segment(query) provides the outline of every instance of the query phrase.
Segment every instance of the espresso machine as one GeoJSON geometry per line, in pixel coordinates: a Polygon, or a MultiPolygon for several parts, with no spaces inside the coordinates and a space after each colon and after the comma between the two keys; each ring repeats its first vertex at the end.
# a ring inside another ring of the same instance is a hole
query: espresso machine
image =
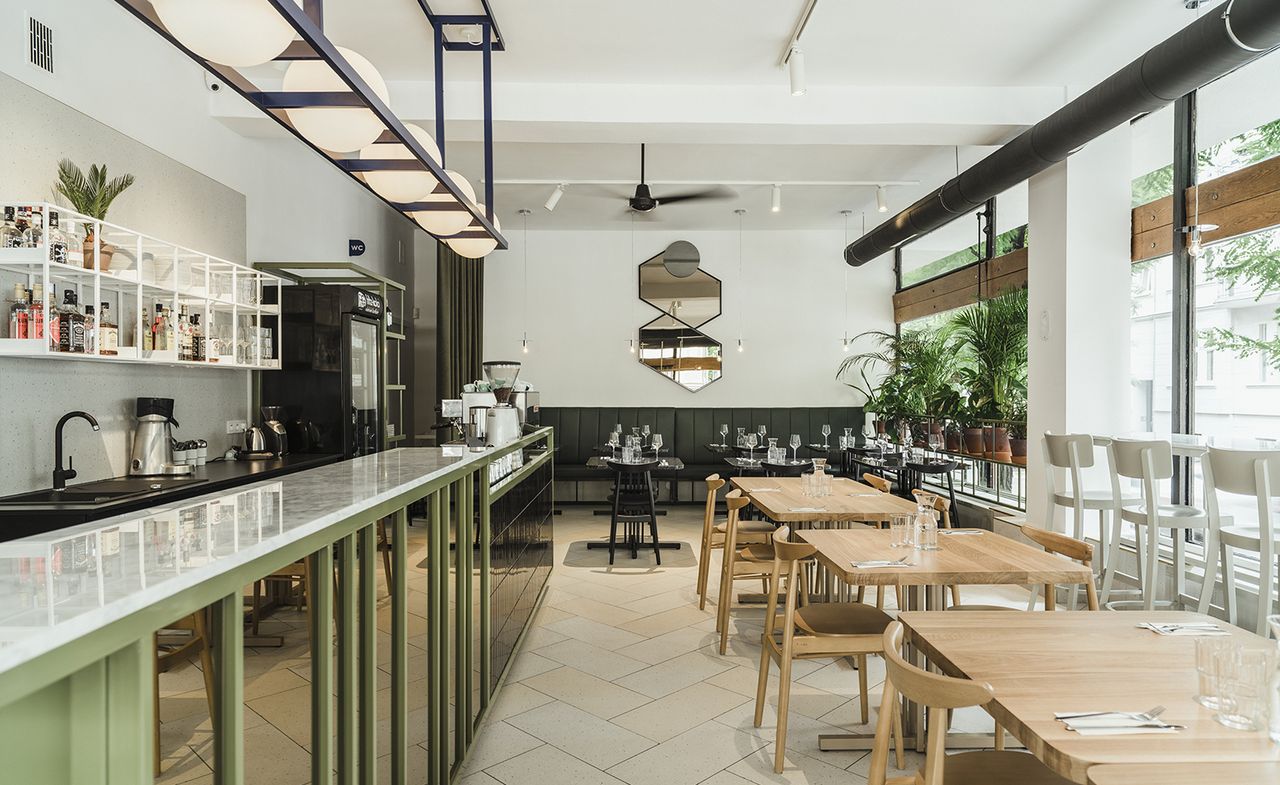
{"type": "Polygon", "coordinates": [[[129,474],[135,476],[185,475],[193,473],[194,466],[188,464],[175,465],[173,459],[171,426],[180,425],[173,417],[174,398],[141,397],[136,399],[135,412],[138,424],[134,432],[129,474]]]}

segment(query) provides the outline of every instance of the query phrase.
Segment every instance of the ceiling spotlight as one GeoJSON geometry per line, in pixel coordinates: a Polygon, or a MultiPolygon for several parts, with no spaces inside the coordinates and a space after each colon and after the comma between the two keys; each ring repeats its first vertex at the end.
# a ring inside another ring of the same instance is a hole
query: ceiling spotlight
{"type": "Polygon", "coordinates": [[[782,189],[780,184],[775,184],[772,186],[771,205],[771,212],[780,212],[781,208],[782,189]]]}
{"type": "Polygon", "coordinates": [[[876,195],[877,208],[878,212],[883,213],[888,212],[887,197],[887,190],[886,186],[881,185],[877,186],[876,195]]]}
{"type": "Polygon", "coordinates": [[[803,51],[793,46],[787,60],[789,68],[791,96],[800,96],[806,94],[804,59],[803,51]]]}
{"type": "Polygon", "coordinates": [[[564,193],[566,188],[564,183],[557,185],[544,204],[544,208],[549,212],[553,212],[564,193]]]}

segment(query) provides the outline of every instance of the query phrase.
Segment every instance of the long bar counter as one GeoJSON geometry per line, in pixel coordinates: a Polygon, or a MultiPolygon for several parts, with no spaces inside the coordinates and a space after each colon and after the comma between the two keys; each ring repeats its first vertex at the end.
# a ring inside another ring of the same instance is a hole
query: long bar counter
{"type": "Polygon", "coordinates": [[[427,667],[429,782],[446,784],[458,770],[550,571],[553,433],[546,427],[504,447],[475,453],[456,448],[404,448],[300,472],[293,475],[0,544],[0,782],[144,782],[152,777],[154,633],[174,621],[209,609],[214,660],[213,718],[216,782],[243,782],[243,587],[276,570],[306,559],[311,576],[334,575],[334,580],[311,580],[307,588],[311,641],[335,641],[336,646],[312,646],[312,782],[373,782],[376,765],[378,522],[383,522],[390,551],[392,782],[405,782],[409,699],[407,688],[409,573],[406,547],[409,505],[424,500],[428,513],[426,568],[427,667]]]}

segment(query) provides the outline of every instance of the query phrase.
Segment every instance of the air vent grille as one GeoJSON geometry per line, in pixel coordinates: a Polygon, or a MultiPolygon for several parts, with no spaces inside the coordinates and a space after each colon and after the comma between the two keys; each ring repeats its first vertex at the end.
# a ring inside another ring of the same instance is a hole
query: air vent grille
{"type": "Polygon", "coordinates": [[[28,60],[31,65],[52,74],[54,69],[53,30],[42,22],[32,17],[29,21],[29,39],[28,60]]]}

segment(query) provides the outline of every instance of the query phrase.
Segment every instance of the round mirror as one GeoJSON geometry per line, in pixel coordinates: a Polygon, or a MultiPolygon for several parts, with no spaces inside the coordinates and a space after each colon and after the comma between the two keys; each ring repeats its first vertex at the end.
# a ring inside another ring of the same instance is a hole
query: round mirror
{"type": "Polygon", "coordinates": [[[696,247],[688,241],[678,240],[669,245],[662,255],[663,264],[668,273],[677,278],[686,278],[697,272],[700,261],[700,256],[696,247]]]}

